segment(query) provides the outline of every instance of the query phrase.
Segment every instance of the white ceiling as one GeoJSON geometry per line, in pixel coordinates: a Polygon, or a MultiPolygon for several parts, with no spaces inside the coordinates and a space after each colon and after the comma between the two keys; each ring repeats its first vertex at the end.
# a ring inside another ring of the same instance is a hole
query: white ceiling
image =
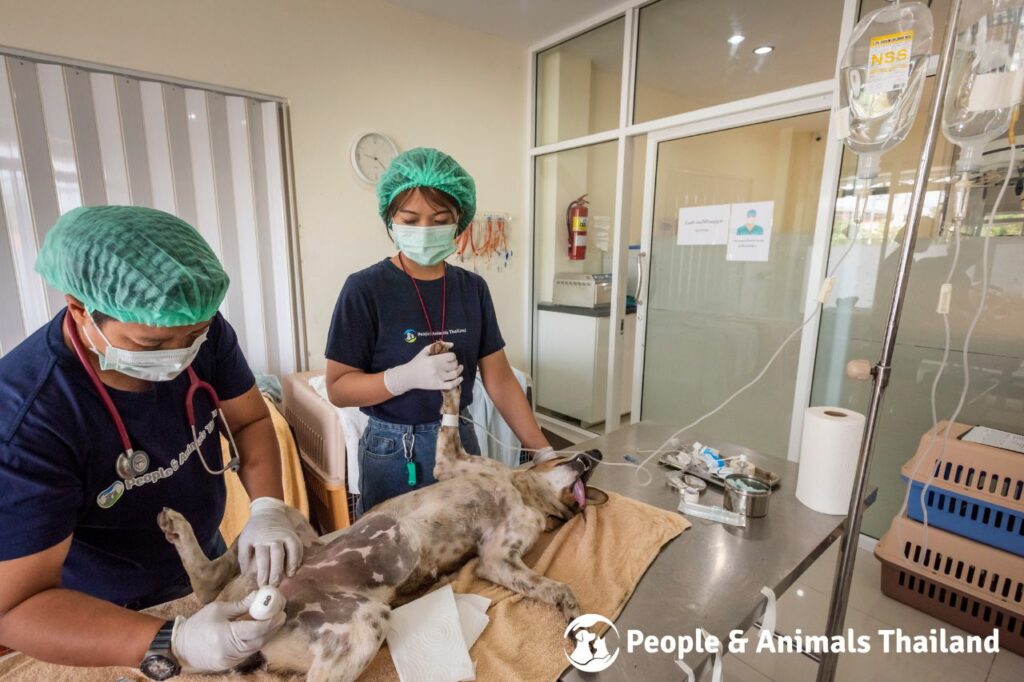
{"type": "Polygon", "coordinates": [[[392,4],[470,28],[480,32],[499,36],[524,45],[530,45],[612,8],[623,4],[623,0],[387,0],[392,4]]]}

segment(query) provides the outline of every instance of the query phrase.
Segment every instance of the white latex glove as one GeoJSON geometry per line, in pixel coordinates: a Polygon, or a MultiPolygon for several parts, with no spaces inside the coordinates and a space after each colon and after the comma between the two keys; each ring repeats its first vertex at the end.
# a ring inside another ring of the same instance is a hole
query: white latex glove
{"type": "MultiPolygon", "coordinates": [[[[406,363],[386,370],[384,374],[385,386],[392,395],[399,396],[413,389],[436,390],[447,390],[453,388],[462,382],[463,367],[458,364],[455,354],[451,352],[429,355],[432,344],[428,344],[413,359],[406,363]]],[[[450,342],[444,342],[448,350],[454,345],[450,342]]]]}
{"type": "Polygon", "coordinates": [[[257,582],[260,587],[267,585],[277,586],[286,571],[290,578],[302,563],[304,547],[285,511],[287,505],[280,500],[269,497],[260,497],[250,503],[250,518],[239,536],[237,549],[241,572],[245,573],[251,561],[255,559],[257,570],[257,582]]]}
{"type": "Polygon", "coordinates": [[[216,601],[208,604],[190,617],[176,617],[171,636],[171,648],[183,671],[188,673],[205,672],[219,672],[235,667],[260,650],[271,636],[284,624],[286,617],[283,612],[266,621],[246,620],[237,621],[231,620],[247,613],[256,593],[252,592],[242,600],[237,602],[216,601]]]}

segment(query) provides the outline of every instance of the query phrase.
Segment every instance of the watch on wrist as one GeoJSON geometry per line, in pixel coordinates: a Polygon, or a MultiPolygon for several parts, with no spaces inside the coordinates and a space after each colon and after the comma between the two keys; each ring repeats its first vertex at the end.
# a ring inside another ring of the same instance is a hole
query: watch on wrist
{"type": "Polygon", "coordinates": [[[151,680],[166,680],[178,675],[181,669],[180,665],[172,651],[172,636],[174,621],[166,621],[155,636],[139,667],[142,673],[151,680]]]}

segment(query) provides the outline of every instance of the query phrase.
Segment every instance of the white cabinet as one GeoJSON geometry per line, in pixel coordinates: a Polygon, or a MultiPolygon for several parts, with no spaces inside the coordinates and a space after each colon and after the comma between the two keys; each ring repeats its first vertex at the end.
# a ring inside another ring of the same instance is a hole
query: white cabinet
{"type": "MultiPolygon", "coordinates": [[[[565,312],[566,306],[556,309],[541,309],[538,313],[538,350],[535,382],[537,387],[537,406],[577,419],[585,427],[604,421],[607,389],[608,335],[609,316],[583,309],[578,312],[565,312]]],[[[620,414],[628,413],[631,405],[636,316],[631,313],[626,315],[620,333],[623,344],[623,352],[620,370],[620,391],[619,400],[620,414]]]]}

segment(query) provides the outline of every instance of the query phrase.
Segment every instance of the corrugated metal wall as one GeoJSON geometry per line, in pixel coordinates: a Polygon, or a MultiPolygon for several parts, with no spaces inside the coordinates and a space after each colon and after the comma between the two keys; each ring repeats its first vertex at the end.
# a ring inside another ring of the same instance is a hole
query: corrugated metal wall
{"type": "Polygon", "coordinates": [[[236,330],[251,367],[280,376],[297,370],[298,336],[286,195],[280,102],[101,71],[79,65],[52,63],[0,51],[0,354],[11,349],[63,307],[62,295],[44,283],[33,268],[39,245],[60,214],[81,205],[124,204],[147,206],[173,213],[195,226],[209,242],[231,276],[231,286],[221,310],[236,330]]]}

